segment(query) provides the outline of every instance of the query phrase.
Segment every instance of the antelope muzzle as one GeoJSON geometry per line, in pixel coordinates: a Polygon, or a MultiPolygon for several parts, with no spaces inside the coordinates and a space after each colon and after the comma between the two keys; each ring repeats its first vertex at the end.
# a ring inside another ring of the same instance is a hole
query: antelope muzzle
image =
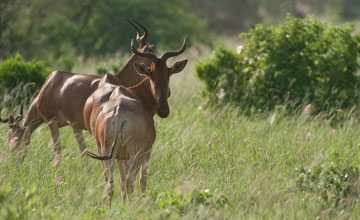
{"type": "Polygon", "coordinates": [[[168,117],[170,113],[170,109],[168,103],[166,102],[159,102],[161,103],[158,108],[157,111],[158,116],[162,118],[166,118],[168,117]]]}

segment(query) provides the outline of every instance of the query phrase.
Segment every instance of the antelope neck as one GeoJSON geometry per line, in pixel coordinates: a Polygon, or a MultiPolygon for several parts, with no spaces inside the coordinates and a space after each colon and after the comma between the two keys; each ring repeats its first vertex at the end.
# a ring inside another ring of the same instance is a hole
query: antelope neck
{"type": "Polygon", "coordinates": [[[153,93],[150,80],[147,76],[146,78],[136,85],[128,88],[129,89],[131,90],[136,97],[144,106],[147,112],[153,117],[156,113],[156,102],[153,93]]]}
{"type": "Polygon", "coordinates": [[[20,123],[20,126],[23,128],[30,128],[31,131],[35,130],[42,122],[41,115],[40,117],[34,108],[31,108],[32,106],[30,108],[26,113],[20,123]]]}
{"type": "Polygon", "coordinates": [[[36,117],[31,115],[31,112],[25,114],[23,119],[21,121],[21,126],[23,127],[27,127],[31,126],[32,123],[33,125],[33,121],[34,121],[36,117]]]}
{"type": "Polygon", "coordinates": [[[132,66],[135,60],[135,54],[132,54],[123,67],[115,74],[117,77],[121,76],[123,72],[126,72],[129,68],[133,68],[132,66]]]}
{"type": "Polygon", "coordinates": [[[115,74],[115,75],[121,82],[123,86],[127,87],[135,85],[137,83],[142,80],[141,76],[136,73],[134,75],[134,70],[135,72],[133,65],[136,60],[136,55],[134,54],[132,54],[120,71],[115,74]]]}

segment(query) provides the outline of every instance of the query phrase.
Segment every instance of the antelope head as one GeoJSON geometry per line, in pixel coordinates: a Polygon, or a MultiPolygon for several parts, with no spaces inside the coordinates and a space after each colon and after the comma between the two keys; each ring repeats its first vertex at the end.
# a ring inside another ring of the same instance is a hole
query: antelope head
{"type": "MultiPolygon", "coordinates": [[[[21,140],[24,134],[25,130],[25,129],[20,123],[23,117],[23,105],[21,105],[19,113],[19,115],[14,118],[13,116],[9,116],[8,118],[4,119],[3,120],[0,115],[0,121],[2,123],[8,123],[9,128],[7,136],[7,141],[9,142],[9,146],[15,148],[16,148],[21,144],[21,140]]],[[[1,116],[1,106],[0,108],[0,114],[1,116]]]]}
{"type": "Polygon", "coordinates": [[[170,67],[167,66],[166,62],[170,57],[174,57],[180,55],[185,51],[186,45],[186,41],[185,38],[181,47],[178,51],[170,52],[166,52],[159,58],[151,52],[140,52],[134,48],[132,40],[131,43],[131,48],[134,54],[138,55],[138,56],[150,59],[152,62],[150,66],[148,66],[144,63],[135,62],[134,67],[138,74],[148,77],[150,79],[152,94],[155,100],[156,112],[157,115],[162,118],[166,118],[170,113],[170,109],[168,103],[168,98],[170,95],[169,83],[169,79],[172,74],[181,72],[187,64],[187,60],[184,60],[177,62],[170,67]]]}

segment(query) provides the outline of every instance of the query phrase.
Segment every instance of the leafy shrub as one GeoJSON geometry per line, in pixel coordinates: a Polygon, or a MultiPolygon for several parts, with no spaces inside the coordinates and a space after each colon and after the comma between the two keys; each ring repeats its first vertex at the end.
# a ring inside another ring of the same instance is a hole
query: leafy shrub
{"type": "Polygon", "coordinates": [[[157,200],[159,204],[160,209],[165,211],[168,217],[173,213],[181,216],[185,214],[191,207],[197,209],[201,207],[212,207],[216,209],[223,207],[228,203],[228,199],[222,194],[216,192],[212,192],[208,189],[197,191],[196,190],[183,193],[179,193],[179,189],[175,189],[173,193],[169,192],[165,192],[157,194],[157,200]]]}
{"type": "Polygon", "coordinates": [[[354,106],[359,99],[359,78],[356,74],[359,65],[357,60],[360,52],[360,35],[353,34],[354,26],[349,23],[339,27],[322,23],[311,17],[300,19],[294,18],[288,15],[285,22],[276,27],[272,26],[268,27],[258,25],[247,33],[241,35],[246,42],[243,46],[241,52],[238,54],[220,47],[214,52],[213,57],[196,65],[197,76],[206,83],[204,94],[212,103],[217,103],[221,100],[238,104],[240,103],[247,107],[255,107],[261,109],[271,109],[278,105],[286,104],[292,109],[310,102],[313,106],[313,112],[335,108],[345,108],[354,106]],[[222,91],[222,96],[215,95],[222,91]]]}
{"type": "Polygon", "coordinates": [[[243,67],[243,63],[239,55],[238,55],[233,51],[225,49],[223,46],[218,46],[214,52],[212,59],[206,60],[196,65],[196,71],[199,78],[205,82],[205,87],[203,91],[203,96],[208,97],[210,102],[214,102],[216,103],[221,100],[227,102],[236,101],[240,101],[246,94],[246,90],[250,74],[244,74],[243,67]]]}
{"type": "Polygon", "coordinates": [[[52,71],[45,66],[45,62],[37,61],[25,62],[20,54],[16,54],[13,58],[9,58],[0,64],[0,84],[6,88],[11,89],[15,87],[22,82],[22,83],[26,84],[31,83],[31,87],[33,88],[33,93],[37,89],[41,87],[45,80],[47,75],[52,71]]]}
{"type": "Polygon", "coordinates": [[[329,204],[339,205],[341,201],[345,201],[350,197],[354,198],[358,198],[358,193],[355,188],[356,183],[359,177],[359,168],[354,166],[350,164],[335,163],[331,162],[315,166],[310,169],[301,168],[297,170],[296,184],[300,190],[309,192],[313,193],[318,194],[321,199],[329,204]]]}
{"type": "Polygon", "coordinates": [[[2,189],[0,189],[0,204],[1,208],[0,211],[0,215],[4,219],[29,219],[30,216],[32,211],[36,206],[39,199],[37,195],[36,194],[36,188],[34,187],[31,189],[25,192],[24,195],[18,196],[21,197],[15,200],[13,199],[14,195],[12,194],[18,194],[18,192],[16,192],[10,187],[6,187],[2,189]]]}

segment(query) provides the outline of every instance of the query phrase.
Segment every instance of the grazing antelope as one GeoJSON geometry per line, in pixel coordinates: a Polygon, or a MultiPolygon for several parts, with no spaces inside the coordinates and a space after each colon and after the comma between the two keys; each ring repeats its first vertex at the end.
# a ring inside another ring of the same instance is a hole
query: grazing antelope
{"type": "MultiPolygon", "coordinates": [[[[52,137],[52,141],[54,145],[57,159],[60,156],[61,146],[59,138],[59,128],[64,126],[71,125],[79,146],[80,151],[83,153],[86,148],[83,137],[82,130],[86,128],[83,119],[83,113],[84,105],[87,99],[97,88],[101,78],[100,76],[83,74],[75,74],[70,72],[60,71],[53,71],[47,78],[39,93],[30,106],[24,117],[22,113],[15,119],[11,116],[6,119],[2,119],[1,122],[9,124],[8,140],[11,147],[16,148],[22,144],[26,146],[30,145],[30,136],[37,127],[43,123],[47,123],[51,131],[52,137]]],[[[144,78],[137,73],[132,65],[136,62],[143,62],[150,65],[151,60],[145,57],[133,54],[124,66],[113,78],[113,83],[129,86],[135,85],[144,78]]],[[[146,42],[148,35],[147,29],[135,20],[131,21],[127,21],[137,30],[137,40],[139,44],[138,51],[143,52],[152,51],[152,46],[146,42]],[[139,28],[133,22],[140,26],[145,31],[141,37],[139,28]]]]}
{"type": "MultiPolygon", "coordinates": [[[[90,152],[85,152],[91,157],[103,161],[105,180],[107,184],[108,196],[108,205],[111,206],[111,200],[113,193],[114,186],[113,182],[114,160],[117,161],[121,177],[121,188],[123,192],[123,199],[126,200],[126,194],[131,195],[133,188],[133,183],[140,168],[141,168],[140,185],[141,192],[144,196],[146,188],[146,174],[152,146],[155,140],[156,134],[153,117],[156,114],[162,118],[167,118],[170,112],[168,102],[168,98],[170,94],[169,83],[169,77],[175,73],[181,72],[187,64],[187,60],[176,62],[171,68],[167,67],[166,62],[170,57],[174,57],[184,53],[186,46],[186,40],[179,50],[175,52],[166,52],[159,58],[151,52],[138,52],[133,46],[133,42],[131,42],[131,48],[134,54],[152,60],[151,66],[145,63],[134,62],[134,67],[138,74],[145,77],[143,81],[133,87],[115,86],[105,82],[88,99],[85,108],[94,108],[94,114],[87,119],[88,115],[84,115],[84,121],[89,121],[89,129],[93,135],[101,157],[90,152]],[[129,160],[129,173],[127,179],[123,160],[129,160]],[[96,98],[98,95],[108,101],[96,103],[102,98],[96,98]]],[[[104,81],[107,81],[107,76],[104,76],[104,81]]]]}

